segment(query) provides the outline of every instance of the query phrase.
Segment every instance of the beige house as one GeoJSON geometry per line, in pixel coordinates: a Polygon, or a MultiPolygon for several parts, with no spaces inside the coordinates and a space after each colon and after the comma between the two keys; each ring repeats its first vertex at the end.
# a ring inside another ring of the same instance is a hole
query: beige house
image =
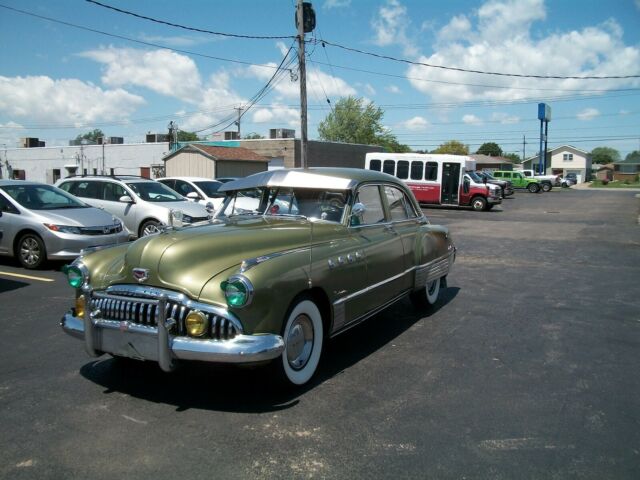
{"type": "MultiPolygon", "coordinates": [[[[569,173],[575,173],[579,182],[584,182],[590,180],[592,166],[591,155],[587,152],[569,145],[565,145],[555,148],[547,152],[546,174],[558,175],[565,176],[569,173]]],[[[522,163],[524,169],[530,169],[537,170],[539,161],[539,154],[529,158],[522,163]]]]}
{"type": "Polygon", "coordinates": [[[167,155],[163,159],[166,176],[192,176],[208,178],[233,177],[241,177],[268,170],[269,158],[258,154],[251,150],[241,147],[210,146],[195,144],[189,144],[167,155]]]}

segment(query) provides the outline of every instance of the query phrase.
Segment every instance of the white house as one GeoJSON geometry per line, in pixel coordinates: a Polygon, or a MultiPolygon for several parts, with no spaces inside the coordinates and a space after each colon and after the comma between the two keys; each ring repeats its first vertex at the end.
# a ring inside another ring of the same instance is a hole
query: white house
{"type": "MultiPolygon", "coordinates": [[[[575,173],[579,182],[582,182],[590,180],[592,165],[591,155],[587,152],[569,145],[564,145],[547,151],[547,163],[546,174],[560,175],[564,176],[569,173],[575,173]]],[[[539,162],[539,154],[525,160],[522,164],[522,169],[530,169],[537,170],[539,162]]]]}

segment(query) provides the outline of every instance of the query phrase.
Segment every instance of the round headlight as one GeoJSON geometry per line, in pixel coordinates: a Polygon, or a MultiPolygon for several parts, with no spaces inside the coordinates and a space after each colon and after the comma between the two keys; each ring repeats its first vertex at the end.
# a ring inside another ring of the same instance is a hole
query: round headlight
{"type": "Polygon", "coordinates": [[[242,307],[249,304],[253,295],[253,287],[250,281],[246,277],[239,275],[230,277],[228,281],[222,282],[221,287],[224,293],[228,305],[232,307],[242,307]]]}
{"type": "Polygon", "coordinates": [[[65,272],[67,276],[67,280],[70,286],[74,288],[80,288],[86,282],[88,282],[88,272],[85,267],[81,264],[73,264],[65,268],[67,269],[65,272]]]}
{"type": "Polygon", "coordinates": [[[201,337],[208,331],[209,321],[207,316],[201,312],[197,311],[191,311],[187,316],[185,320],[187,332],[190,336],[197,337],[201,337]]]}

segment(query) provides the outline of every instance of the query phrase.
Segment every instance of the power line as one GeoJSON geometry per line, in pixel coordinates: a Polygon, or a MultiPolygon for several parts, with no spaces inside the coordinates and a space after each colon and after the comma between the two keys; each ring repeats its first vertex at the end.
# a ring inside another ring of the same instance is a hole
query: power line
{"type": "Polygon", "coordinates": [[[0,4],[0,7],[18,13],[37,18],[51,22],[86,31],[139,44],[168,50],[176,52],[205,58],[215,60],[272,69],[278,68],[271,65],[259,64],[209,55],[171,47],[164,45],[146,41],[139,40],[128,37],[99,30],[48,17],[0,4]]]}
{"type": "Polygon", "coordinates": [[[193,27],[187,26],[166,21],[139,14],[126,10],[115,7],[92,0],[84,0],[87,2],[120,13],[156,23],[165,25],[190,31],[228,37],[248,39],[265,39],[269,40],[280,39],[293,39],[296,37],[291,35],[281,36],[264,36],[248,35],[219,32],[193,27]]]}
{"type": "Polygon", "coordinates": [[[422,66],[430,68],[486,75],[510,77],[545,79],[567,79],[586,80],[619,79],[625,79],[640,78],[640,75],[624,75],[602,76],[570,76],[548,75],[536,75],[498,72],[468,69],[431,64],[423,62],[412,61],[410,60],[366,51],[342,45],[325,40],[321,40],[325,44],[348,51],[360,54],[407,64],[422,66]]]}

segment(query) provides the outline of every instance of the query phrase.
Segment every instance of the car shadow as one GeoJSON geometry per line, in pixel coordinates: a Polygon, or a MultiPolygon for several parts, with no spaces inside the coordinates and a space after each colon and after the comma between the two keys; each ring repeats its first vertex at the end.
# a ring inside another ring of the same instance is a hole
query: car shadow
{"type": "Polygon", "coordinates": [[[20,288],[27,287],[31,284],[25,282],[10,280],[4,278],[0,278],[0,293],[3,293],[19,289],[20,288]]]}
{"type": "Polygon", "coordinates": [[[156,363],[114,358],[106,355],[81,367],[80,372],[83,377],[105,388],[104,393],[121,392],[133,397],[156,403],[162,403],[175,406],[178,412],[193,409],[250,413],[262,413],[282,410],[294,407],[305,393],[342,372],[386,345],[423,318],[428,318],[454,299],[460,290],[456,286],[442,290],[438,303],[427,312],[416,310],[409,301],[405,299],[326,343],[321,362],[313,379],[303,387],[288,387],[275,380],[270,365],[243,367],[192,362],[184,365],[172,374],[163,373],[156,363]]]}

